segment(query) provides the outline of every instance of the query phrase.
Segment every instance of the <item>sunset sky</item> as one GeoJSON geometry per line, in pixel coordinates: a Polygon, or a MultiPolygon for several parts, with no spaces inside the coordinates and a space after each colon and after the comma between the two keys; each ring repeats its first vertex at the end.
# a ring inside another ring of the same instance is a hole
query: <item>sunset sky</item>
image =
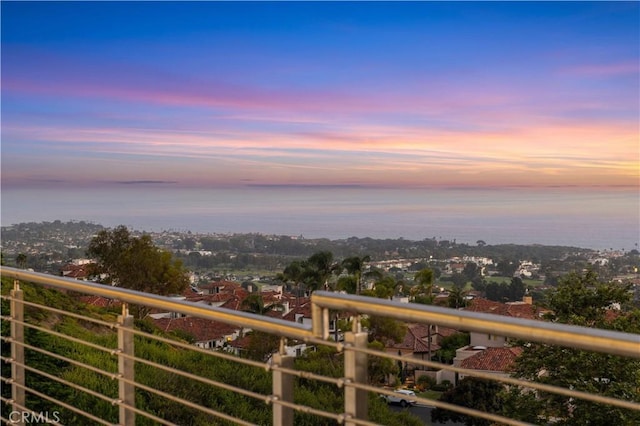
{"type": "Polygon", "coordinates": [[[382,3],[114,2],[58,3],[2,2],[2,188],[80,187],[164,183],[182,187],[225,187],[241,185],[351,185],[379,187],[638,186],[640,169],[640,2],[536,2],[532,3],[436,2],[382,3]]]}

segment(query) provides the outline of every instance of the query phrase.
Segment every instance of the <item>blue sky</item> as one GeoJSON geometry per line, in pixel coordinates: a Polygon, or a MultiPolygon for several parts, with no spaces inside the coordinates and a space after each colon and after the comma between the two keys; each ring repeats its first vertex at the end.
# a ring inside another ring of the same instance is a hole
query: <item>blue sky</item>
{"type": "Polygon", "coordinates": [[[354,2],[257,2],[2,2],[2,188],[111,185],[120,182],[175,182],[177,186],[301,185],[352,185],[402,187],[439,186],[615,186],[639,186],[640,10],[638,2],[354,2]]]}

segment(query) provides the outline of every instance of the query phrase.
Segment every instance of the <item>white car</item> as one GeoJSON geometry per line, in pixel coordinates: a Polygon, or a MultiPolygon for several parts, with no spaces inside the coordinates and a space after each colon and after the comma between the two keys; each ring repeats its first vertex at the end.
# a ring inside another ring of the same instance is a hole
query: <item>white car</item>
{"type": "Polygon", "coordinates": [[[404,389],[400,389],[393,392],[397,395],[390,396],[392,395],[383,395],[383,396],[389,404],[394,403],[399,404],[403,407],[406,407],[410,405],[415,405],[417,401],[416,400],[416,395],[414,391],[404,389]]]}

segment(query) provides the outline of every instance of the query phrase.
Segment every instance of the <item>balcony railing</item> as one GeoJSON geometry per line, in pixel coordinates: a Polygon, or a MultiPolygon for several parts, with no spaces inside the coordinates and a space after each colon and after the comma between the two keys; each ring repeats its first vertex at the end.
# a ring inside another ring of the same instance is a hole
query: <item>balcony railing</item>
{"type": "MultiPolygon", "coordinates": [[[[28,377],[43,377],[118,407],[118,424],[126,426],[136,424],[136,417],[157,424],[173,424],[156,413],[146,412],[136,405],[136,391],[140,390],[209,415],[212,423],[253,424],[245,419],[194,402],[136,381],[135,366],[142,365],[238,394],[272,406],[272,424],[286,426],[293,425],[295,412],[318,416],[320,424],[370,425],[375,423],[368,420],[369,394],[394,395],[391,390],[369,384],[367,374],[368,357],[381,357],[405,363],[405,357],[367,348],[367,333],[361,329],[360,316],[374,315],[410,322],[439,325],[466,331],[500,335],[526,341],[560,345],[638,359],[640,355],[640,336],[633,334],[476,313],[436,307],[319,291],[311,296],[312,322],[310,326],[268,317],[192,303],[115,287],[3,267],[0,274],[15,279],[11,295],[1,297],[10,302],[10,315],[2,314],[2,320],[10,323],[10,333],[3,333],[2,342],[10,344],[11,356],[3,355],[2,383],[11,387],[11,396],[2,396],[3,405],[11,407],[10,413],[3,413],[1,420],[6,424],[26,424],[35,419],[56,423],[59,419],[43,418],[41,407],[28,405],[28,394],[73,413],[81,419],[78,424],[109,424],[113,422],[76,407],[60,395],[44,393],[29,385],[28,377]],[[280,337],[280,351],[272,356],[269,362],[260,362],[236,356],[220,350],[206,350],[189,344],[137,329],[127,307],[132,304],[212,320],[280,337]],[[263,394],[151,361],[135,353],[135,336],[162,342],[182,350],[195,351],[214,357],[267,370],[272,375],[272,393],[263,394]],[[57,289],[73,294],[93,295],[120,301],[123,309],[116,322],[79,315],[59,306],[49,306],[24,300],[23,283],[57,289]],[[331,347],[343,353],[344,376],[337,378],[294,369],[294,357],[284,354],[284,344],[287,339],[331,347]],[[25,308],[47,312],[56,316],[67,316],[103,327],[114,329],[117,336],[117,347],[106,347],[54,330],[46,325],[25,321],[25,308]],[[42,355],[110,378],[118,384],[118,397],[104,394],[78,383],[30,366],[25,351],[42,355]],[[29,328],[102,351],[117,359],[117,372],[82,362],[67,354],[43,349],[24,336],[29,328]],[[338,413],[294,403],[296,378],[332,384],[343,391],[344,399],[343,411],[338,413]],[[344,333],[344,338],[337,342],[329,336],[330,311],[354,314],[351,331],[344,333]]],[[[425,360],[411,359],[412,364],[497,381],[507,386],[519,386],[632,410],[640,411],[640,404],[634,402],[467,369],[425,360]]],[[[526,423],[497,415],[433,400],[417,397],[416,402],[485,419],[498,424],[522,425],[526,423]]]]}

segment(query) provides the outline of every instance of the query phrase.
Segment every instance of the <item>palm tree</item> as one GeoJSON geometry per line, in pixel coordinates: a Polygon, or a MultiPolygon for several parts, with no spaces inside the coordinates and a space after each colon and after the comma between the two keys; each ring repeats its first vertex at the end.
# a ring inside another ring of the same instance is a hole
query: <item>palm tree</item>
{"type": "Polygon", "coordinates": [[[301,262],[296,260],[290,263],[277,278],[281,279],[284,283],[291,282],[296,290],[296,306],[299,306],[300,289],[304,282],[305,274],[304,266],[301,262]]]}
{"type": "Polygon", "coordinates": [[[433,301],[433,271],[428,268],[424,268],[416,273],[414,276],[414,280],[417,284],[412,287],[411,292],[412,297],[414,298],[419,295],[426,295],[427,298],[426,303],[430,305],[433,301]]]}
{"type": "MultiPolygon", "coordinates": [[[[249,336],[249,346],[247,349],[248,356],[254,359],[262,361],[266,361],[277,348],[280,340],[277,336],[263,332],[254,330],[249,336]]],[[[279,302],[265,305],[262,295],[253,293],[242,301],[241,306],[244,312],[248,312],[260,315],[266,315],[270,312],[282,306],[279,302]]],[[[241,330],[241,335],[244,335],[244,330],[241,330]]]]}
{"type": "Polygon", "coordinates": [[[364,269],[366,263],[370,261],[370,256],[366,255],[361,257],[357,256],[348,257],[343,260],[341,264],[346,270],[350,274],[354,276],[356,285],[356,294],[359,295],[361,291],[361,280],[364,269]]]}
{"type": "Polygon", "coordinates": [[[241,306],[244,312],[248,312],[260,315],[265,315],[272,311],[282,307],[281,303],[274,303],[265,305],[264,300],[261,294],[254,293],[249,295],[242,301],[241,306]]]}
{"type": "Polygon", "coordinates": [[[461,308],[466,306],[466,296],[468,291],[463,290],[463,288],[457,286],[453,286],[449,293],[448,300],[448,306],[456,309],[461,308]]]}
{"type": "MultiPolygon", "coordinates": [[[[416,289],[414,300],[416,295],[426,294],[426,304],[433,304],[433,272],[430,268],[426,268],[419,271],[415,274],[414,279],[418,284],[412,288],[412,292],[416,289]]],[[[431,359],[431,324],[428,324],[428,335],[427,333],[428,342],[427,340],[429,362],[431,359]]]]}
{"type": "Polygon", "coordinates": [[[321,251],[314,254],[310,257],[302,264],[305,270],[304,274],[305,282],[315,290],[322,288],[326,290],[329,288],[329,279],[332,274],[337,268],[333,261],[333,253],[329,251],[321,251]]]}

